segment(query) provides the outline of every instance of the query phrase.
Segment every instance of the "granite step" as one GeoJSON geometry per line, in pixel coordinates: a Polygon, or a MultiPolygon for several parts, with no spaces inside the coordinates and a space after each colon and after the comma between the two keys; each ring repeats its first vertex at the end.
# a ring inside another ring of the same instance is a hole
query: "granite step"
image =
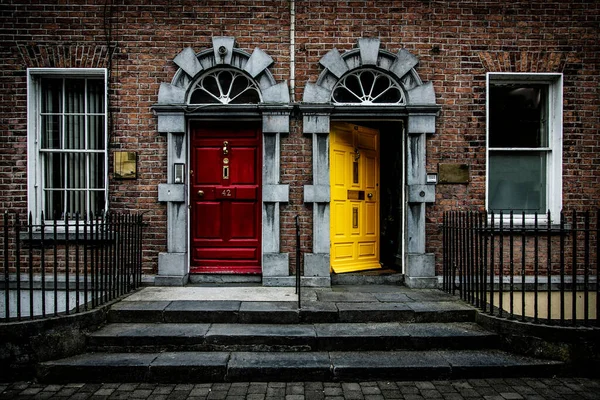
{"type": "Polygon", "coordinates": [[[395,323],[330,323],[308,324],[227,324],[179,323],[116,323],[110,324],[88,336],[88,349],[92,351],[123,352],[195,351],[325,351],[423,349],[470,349],[493,348],[500,342],[498,336],[483,329],[475,323],[395,323]]]}
{"type": "Polygon", "coordinates": [[[144,353],[89,353],[54,361],[43,362],[38,365],[37,376],[39,381],[56,383],[71,382],[156,382],[167,383],[281,381],[380,380],[390,379],[399,380],[467,379],[472,378],[497,377],[552,376],[561,372],[564,364],[554,361],[545,361],[514,355],[498,350],[443,350],[439,351],[397,351],[305,352],[178,352],[144,353]]]}
{"type": "Polygon", "coordinates": [[[114,305],[109,312],[108,321],[114,323],[236,323],[263,324],[333,323],[402,322],[475,322],[476,309],[457,301],[429,301],[425,299],[418,301],[397,301],[397,297],[403,295],[394,293],[375,294],[383,300],[372,300],[369,296],[376,297],[371,294],[341,293],[332,292],[326,295],[326,301],[304,301],[300,310],[295,302],[210,301],[123,301],[114,305]]]}

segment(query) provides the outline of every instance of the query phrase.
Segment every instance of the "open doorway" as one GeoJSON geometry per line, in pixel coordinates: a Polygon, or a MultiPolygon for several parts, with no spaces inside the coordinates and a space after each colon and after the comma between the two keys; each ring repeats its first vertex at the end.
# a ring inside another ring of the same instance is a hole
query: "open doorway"
{"type": "Polygon", "coordinates": [[[400,120],[396,121],[379,121],[353,120],[348,123],[377,130],[379,134],[379,188],[378,192],[379,210],[378,232],[379,236],[379,263],[385,269],[392,269],[402,273],[403,268],[405,211],[405,198],[404,193],[405,181],[404,122],[400,120]]]}

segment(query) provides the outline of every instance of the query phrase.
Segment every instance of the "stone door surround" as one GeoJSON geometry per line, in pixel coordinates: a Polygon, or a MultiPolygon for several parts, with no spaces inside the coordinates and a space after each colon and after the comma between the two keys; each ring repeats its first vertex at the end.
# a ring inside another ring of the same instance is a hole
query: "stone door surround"
{"type": "Polygon", "coordinates": [[[263,145],[263,241],[262,256],[263,268],[262,281],[264,286],[293,285],[296,279],[288,275],[289,254],[280,252],[279,234],[280,228],[279,205],[289,201],[289,186],[280,184],[280,135],[289,133],[289,118],[294,109],[303,116],[303,133],[312,137],[313,147],[313,184],[304,186],[304,203],[313,203],[313,251],[304,255],[304,273],[303,284],[314,286],[330,286],[329,257],[329,205],[330,197],[328,152],[330,121],[355,119],[368,120],[405,120],[407,128],[406,175],[407,209],[405,283],[412,287],[433,287],[437,285],[434,255],[425,253],[425,204],[435,202],[435,186],[426,184],[426,136],[435,133],[435,121],[440,108],[436,103],[433,85],[429,82],[423,83],[415,69],[419,60],[404,48],[395,53],[380,48],[380,40],[375,38],[360,38],[357,47],[342,54],[334,48],[324,55],[319,62],[323,69],[316,82],[306,84],[302,103],[291,104],[287,82],[276,83],[268,68],[273,62],[272,58],[258,47],[250,54],[234,46],[236,40],[231,37],[212,37],[213,47],[198,53],[187,47],[172,60],[180,67],[171,83],[161,83],[157,102],[152,108],[158,117],[158,132],[167,134],[167,182],[159,185],[159,201],[167,203],[167,217],[168,233],[167,252],[159,254],[159,266],[155,284],[182,285],[188,281],[188,243],[187,186],[173,183],[172,170],[174,163],[187,163],[188,124],[191,119],[253,119],[262,121],[263,145]],[[220,66],[236,69],[255,80],[260,91],[261,103],[248,105],[216,104],[197,106],[189,104],[191,88],[202,72],[220,66]],[[373,69],[389,76],[404,88],[405,101],[401,104],[333,104],[332,91],[343,76],[366,68],[373,69]]]}

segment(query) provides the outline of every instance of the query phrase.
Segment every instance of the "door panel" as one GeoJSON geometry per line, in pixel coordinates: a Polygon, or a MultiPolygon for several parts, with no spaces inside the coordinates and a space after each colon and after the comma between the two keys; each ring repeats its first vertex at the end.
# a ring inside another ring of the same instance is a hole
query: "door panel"
{"type": "Polygon", "coordinates": [[[231,205],[231,216],[230,225],[231,239],[253,239],[256,231],[256,218],[254,217],[256,213],[256,205],[252,202],[233,202],[231,205]]]}
{"type": "Polygon", "coordinates": [[[250,168],[238,168],[237,166],[244,165],[257,165],[257,159],[256,148],[246,148],[240,147],[235,149],[235,155],[237,164],[235,168],[231,168],[231,185],[238,185],[242,184],[249,185],[253,185],[257,183],[257,177],[255,171],[250,168]]]}
{"type": "Polygon", "coordinates": [[[374,129],[343,123],[333,123],[330,139],[330,162],[331,196],[330,211],[331,267],[334,272],[338,273],[380,268],[379,257],[380,240],[379,235],[380,214],[379,197],[379,132],[374,129]]]}
{"type": "Polygon", "coordinates": [[[261,161],[261,137],[258,127],[250,125],[197,125],[192,126],[191,155],[190,201],[191,241],[191,273],[229,273],[256,274],[261,272],[261,224],[262,218],[260,181],[262,176],[261,161]]]}
{"type": "Polygon", "coordinates": [[[196,203],[196,210],[198,214],[199,220],[203,221],[203,223],[196,226],[198,236],[207,239],[216,239],[221,237],[221,227],[220,223],[221,219],[221,207],[219,203],[211,202],[206,202],[202,203],[196,203]]]}

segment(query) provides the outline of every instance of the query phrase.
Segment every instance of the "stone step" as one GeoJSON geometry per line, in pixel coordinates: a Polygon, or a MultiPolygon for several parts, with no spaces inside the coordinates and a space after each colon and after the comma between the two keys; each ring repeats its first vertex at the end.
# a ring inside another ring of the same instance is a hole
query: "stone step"
{"type": "Polygon", "coordinates": [[[371,301],[370,294],[352,293],[332,293],[327,294],[327,301],[305,301],[299,310],[296,302],[261,302],[227,301],[122,301],[112,306],[108,316],[109,323],[134,323],[138,322],[155,323],[238,323],[265,324],[285,324],[335,322],[357,323],[378,322],[475,322],[476,309],[472,307],[456,301],[430,301],[424,300],[405,302],[396,301],[395,297],[405,295],[393,293],[377,294],[381,298],[388,301],[371,301]],[[347,301],[352,298],[356,301],[347,301]]]}
{"type": "Polygon", "coordinates": [[[114,323],[88,335],[88,348],[92,351],[123,352],[192,351],[327,351],[421,349],[468,349],[495,348],[499,342],[498,336],[483,329],[474,323],[333,323],[311,324],[255,324],[149,323],[114,323]]]}
{"type": "Polygon", "coordinates": [[[60,360],[44,362],[38,365],[37,376],[39,381],[48,383],[77,382],[162,382],[169,383],[275,381],[383,380],[466,379],[470,378],[497,377],[550,376],[562,372],[563,363],[553,361],[543,361],[514,355],[498,350],[445,350],[441,351],[397,351],[329,352],[173,352],[151,353],[88,353],[60,360]]]}

